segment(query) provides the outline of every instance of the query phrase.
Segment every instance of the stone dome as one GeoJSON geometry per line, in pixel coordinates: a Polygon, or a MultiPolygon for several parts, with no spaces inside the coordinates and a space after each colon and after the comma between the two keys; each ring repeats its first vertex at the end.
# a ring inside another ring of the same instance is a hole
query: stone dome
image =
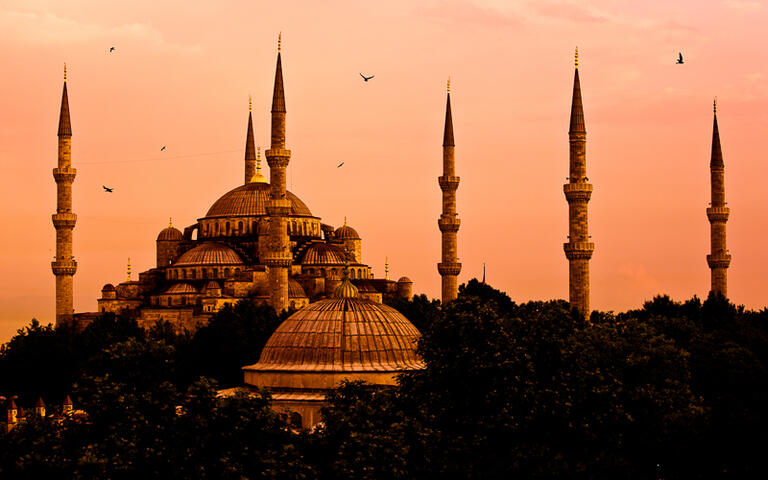
{"type": "Polygon", "coordinates": [[[413,283],[408,277],[404,276],[397,280],[397,283],[413,283]]]}
{"type": "Polygon", "coordinates": [[[292,279],[289,279],[288,290],[289,294],[289,298],[306,298],[307,296],[302,286],[296,281],[292,279]]]}
{"type": "MultiPolygon", "coordinates": [[[[317,301],[296,312],[283,322],[272,335],[263,349],[258,363],[244,368],[247,384],[275,388],[316,388],[327,389],[335,387],[341,379],[364,380],[374,384],[395,384],[395,374],[405,371],[424,368],[424,364],[415,351],[420,333],[405,317],[392,307],[353,296],[317,301]]],[[[345,281],[352,289],[356,290],[349,282],[345,281]]]]}
{"type": "Polygon", "coordinates": [[[183,241],[183,236],[182,232],[174,227],[170,226],[161,231],[157,237],[157,241],[183,241]]]}
{"type": "Polygon", "coordinates": [[[193,286],[187,283],[177,283],[168,288],[165,293],[168,294],[197,294],[198,292],[193,286]]]}
{"type": "Polygon", "coordinates": [[[110,283],[108,283],[104,285],[102,289],[102,292],[107,291],[116,291],[116,289],[114,285],[110,283]]]}
{"type": "Polygon", "coordinates": [[[214,242],[208,242],[184,252],[173,265],[174,267],[183,266],[206,265],[242,265],[243,263],[238,254],[230,248],[222,244],[214,242]]]}
{"type": "Polygon", "coordinates": [[[335,230],[335,238],[342,240],[360,240],[361,238],[358,233],[355,229],[345,224],[335,230]]]}
{"type": "Polygon", "coordinates": [[[343,248],[337,245],[322,243],[315,243],[307,249],[301,262],[304,265],[344,265],[346,254],[343,248]]]}
{"type": "MultiPolygon", "coordinates": [[[[251,216],[267,216],[266,208],[270,194],[270,183],[253,182],[242,185],[228,192],[221,197],[212,205],[207,213],[206,217],[251,216]]],[[[291,204],[290,215],[297,216],[313,216],[308,208],[297,196],[290,192],[285,192],[291,204]]]]}

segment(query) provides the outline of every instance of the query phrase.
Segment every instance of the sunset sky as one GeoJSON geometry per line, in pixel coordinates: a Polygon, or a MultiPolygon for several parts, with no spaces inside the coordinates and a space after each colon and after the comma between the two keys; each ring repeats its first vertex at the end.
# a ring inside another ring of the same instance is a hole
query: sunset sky
{"type": "Polygon", "coordinates": [[[460,283],[479,276],[486,261],[488,282],[517,301],[568,298],[568,265],[561,246],[567,239],[567,205],[561,188],[568,173],[568,125],[573,76],[573,48],[578,45],[587,134],[587,172],[595,189],[589,207],[591,235],[596,246],[591,265],[592,308],[622,312],[664,292],[679,300],[709,292],[709,225],[707,216],[713,96],[718,97],[718,117],[726,170],[726,196],[732,215],[727,225],[730,254],[729,293],[733,302],[757,309],[768,305],[768,155],[768,4],[764,1],[402,1],[370,2],[348,1],[26,1],[0,0],[0,157],[4,174],[0,176],[0,252],[0,342],[35,317],[45,323],[54,321],[54,279],[49,265],[54,253],[55,168],[63,64],[67,62],[75,178],[73,210],[79,216],[74,234],[76,312],[95,311],[102,284],[123,282],[129,255],[135,275],[155,265],[155,238],[171,217],[179,228],[195,223],[222,194],[242,183],[248,95],[252,94],[256,145],[267,146],[278,31],[282,31],[287,113],[287,143],[292,152],[287,184],[324,223],[340,226],[345,215],[363,238],[363,259],[380,278],[389,256],[391,277],[410,276],[416,292],[439,298],[440,208],[441,147],[447,76],[451,77],[458,189],[460,283]],[[376,76],[364,84],[358,73],[376,76]],[[686,64],[674,65],[679,50],[686,64]],[[102,185],[113,186],[114,194],[103,193],[102,185]]]}

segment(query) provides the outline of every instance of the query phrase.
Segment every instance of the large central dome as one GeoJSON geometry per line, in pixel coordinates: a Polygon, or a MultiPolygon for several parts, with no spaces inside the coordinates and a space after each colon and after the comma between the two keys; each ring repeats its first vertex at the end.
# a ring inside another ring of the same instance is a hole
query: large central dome
{"type": "MultiPolygon", "coordinates": [[[[255,182],[242,185],[228,192],[216,201],[207,212],[206,217],[251,216],[263,216],[267,215],[266,207],[269,200],[270,190],[270,184],[266,183],[255,182]]],[[[313,216],[308,208],[297,196],[290,192],[285,192],[291,204],[290,216],[313,216]]]]}

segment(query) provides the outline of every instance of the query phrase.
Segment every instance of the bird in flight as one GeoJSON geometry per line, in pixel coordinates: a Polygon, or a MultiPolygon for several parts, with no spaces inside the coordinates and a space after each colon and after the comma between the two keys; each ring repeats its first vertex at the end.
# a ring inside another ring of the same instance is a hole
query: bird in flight
{"type": "Polygon", "coordinates": [[[112,188],[103,185],[103,189],[108,193],[113,193],[113,191],[114,187],[110,187],[112,188]]]}
{"type": "Polygon", "coordinates": [[[116,50],[116,47],[113,46],[109,48],[109,51],[110,53],[116,50]]]}
{"type": "Polygon", "coordinates": [[[344,165],[344,162],[342,162],[336,167],[338,168],[344,165]]]}
{"type": "Polygon", "coordinates": [[[161,151],[165,151],[166,147],[167,146],[161,146],[163,147],[159,150],[161,151]]]}
{"type": "Polygon", "coordinates": [[[683,56],[681,52],[679,52],[679,54],[678,58],[676,62],[676,64],[684,64],[683,56]]]}
{"type": "Polygon", "coordinates": [[[366,83],[367,82],[371,79],[373,79],[375,75],[374,75],[367,77],[361,73],[360,74],[360,75],[363,79],[366,83]]]}

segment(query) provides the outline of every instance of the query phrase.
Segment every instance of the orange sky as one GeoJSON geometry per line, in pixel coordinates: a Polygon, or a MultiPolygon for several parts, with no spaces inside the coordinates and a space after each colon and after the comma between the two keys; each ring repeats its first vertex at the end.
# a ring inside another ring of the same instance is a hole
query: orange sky
{"type": "Polygon", "coordinates": [[[708,202],[712,96],[717,95],[729,207],[728,245],[733,257],[728,290],[735,303],[761,309],[767,302],[768,171],[764,140],[768,130],[768,6],[765,1],[593,1],[441,1],[207,2],[138,0],[127,2],[0,1],[0,44],[3,66],[0,81],[0,202],[0,252],[0,342],[34,317],[46,323],[54,319],[54,278],[50,269],[56,235],[49,216],[55,211],[56,134],[64,61],[68,66],[74,168],[75,256],[80,265],[75,280],[75,311],[93,311],[103,283],[123,281],[128,255],[136,273],[155,265],[155,238],[171,216],[178,227],[193,224],[219,196],[242,182],[248,95],[253,94],[256,143],[267,145],[277,32],[283,31],[283,61],[288,115],[289,187],[326,223],[340,225],[345,215],[363,238],[363,259],[382,277],[387,255],[393,276],[409,275],[416,291],[439,297],[439,236],[441,148],[446,78],[451,75],[461,227],[459,233],[460,283],[479,275],[486,261],[488,282],[517,300],[567,298],[567,263],[561,247],[567,236],[567,205],[561,189],[568,171],[568,128],[574,48],[578,44],[587,132],[587,170],[595,190],[589,205],[591,235],[597,246],[591,263],[592,308],[617,311],[637,306],[661,291],[680,299],[708,293],[709,226],[705,213],[708,202]],[[673,64],[678,51],[685,54],[685,66],[673,64]],[[377,75],[366,85],[357,73],[377,75]],[[102,184],[115,187],[115,194],[104,194],[102,184]]]}

